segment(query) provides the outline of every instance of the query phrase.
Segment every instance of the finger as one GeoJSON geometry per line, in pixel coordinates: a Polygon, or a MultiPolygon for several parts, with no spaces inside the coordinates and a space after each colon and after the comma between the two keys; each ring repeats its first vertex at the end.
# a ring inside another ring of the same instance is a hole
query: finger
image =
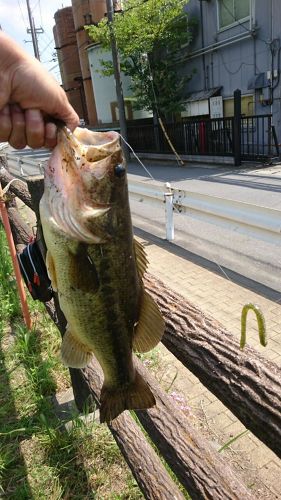
{"type": "Polygon", "coordinates": [[[64,93],[64,98],[60,101],[60,106],[61,107],[57,108],[56,118],[57,118],[65,122],[66,126],[72,131],[79,125],[79,117],[72,107],[69,103],[67,98],[64,93]]]}
{"type": "Polygon", "coordinates": [[[27,109],[25,112],[25,116],[26,136],[27,144],[32,148],[40,148],[44,145],[45,135],[45,129],[42,114],[39,109],[27,109]]]}
{"type": "Polygon", "coordinates": [[[6,104],[1,111],[0,109],[0,141],[7,142],[11,133],[12,127],[12,122],[10,112],[10,106],[6,104]]]}
{"type": "Polygon", "coordinates": [[[14,148],[19,149],[23,149],[27,144],[26,140],[25,127],[25,116],[23,110],[16,104],[11,104],[10,107],[12,122],[12,130],[9,138],[9,142],[14,148]]]}
{"type": "Polygon", "coordinates": [[[51,149],[54,148],[57,142],[57,127],[54,123],[48,122],[47,122],[45,126],[45,142],[44,146],[51,149]]]}
{"type": "Polygon", "coordinates": [[[79,117],[72,109],[71,112],[68,118],[67,117],[65,118],[66,126],[73,132],[75,129],[79,124],[80,120],[79,121],[79,117]]]}

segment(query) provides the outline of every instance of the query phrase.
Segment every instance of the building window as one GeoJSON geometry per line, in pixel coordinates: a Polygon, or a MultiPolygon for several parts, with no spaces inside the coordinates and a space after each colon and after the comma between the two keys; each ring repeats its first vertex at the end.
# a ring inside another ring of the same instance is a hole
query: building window
{"type": "Polygon", "coordinates": [[[219,29],[225,28],[238,22],[245,20],[249,17],[250,13],[250,0],[218,0],[219,29]]]}

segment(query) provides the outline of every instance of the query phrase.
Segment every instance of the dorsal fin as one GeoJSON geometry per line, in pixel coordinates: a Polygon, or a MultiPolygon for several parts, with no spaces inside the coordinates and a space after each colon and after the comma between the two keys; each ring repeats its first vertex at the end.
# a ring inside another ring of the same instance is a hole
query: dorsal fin
{"type": "Polygon", "coordinates": [[[146,270],[148,265],[148,261],[147,256],[142,244],[134,238],[134,246],[136,262],[137,267],[139,276],[141,279],[146,270]]]}
{"type": "Polygon", "coordinates": [[[147,352],[154,348],[160,342],[164,332],[165,323],[162,315],[157,305],[148,293],[144,289],[143,292],[139,320],[135,328],[133,340],[133,350],[139,352],[147,352]]]}

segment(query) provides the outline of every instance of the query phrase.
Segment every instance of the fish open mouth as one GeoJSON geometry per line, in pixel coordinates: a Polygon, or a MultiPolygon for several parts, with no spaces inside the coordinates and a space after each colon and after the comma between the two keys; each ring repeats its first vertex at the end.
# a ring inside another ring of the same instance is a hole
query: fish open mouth
{"type": "Polygon", "coordinates": [[[70,144],[79,157],[84,157],[90,163],[98,162],[103,159],[107,158],[120,149],[120,136],[116,131],[98,132],[94,133],[88,129],[76,128],[73,133],[66,127],[62,127],[60,130],[63,144],[66,140],[70,144]]]}
{"type": "Polygon", "coordinates": [[[119,141],[119,135],[116,131],[100,132],[95,132],[95,134],[91,131],[87,129],[83,129],[78,126],[73,133],[66,127],[62,127],[62,131],[67,138],[73,145],[75,147],[79,147],[84,146],[89,147],[94,146],[98,148],[105,148],[108,152],[110,154],[116,146],[116,141],[120,142],[119,141]]]}
{"type": "Polygon", "coordinates": [[[118,132],[93,132],[87,129],[77,128],[73,133],[63,126],[59,131],[58,146],[54,151],[50,162],[50,166],[45,177],[46,198],[48,205],[48,210],[55,227],[69,237],[87,243],[98,243],[111,237],[111,218],[109,212],[113,206],[111,202],[112,176],[112,166],[119,162],[121,155],[119,136],[118,132]]]}

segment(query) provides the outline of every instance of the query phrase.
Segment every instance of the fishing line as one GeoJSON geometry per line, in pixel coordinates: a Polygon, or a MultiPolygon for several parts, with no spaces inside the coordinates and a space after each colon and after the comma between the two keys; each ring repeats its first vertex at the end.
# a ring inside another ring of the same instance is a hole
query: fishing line
{"type": "MultiPolygon", "coordinates": [[[[145,166],[129,143],[125,140],[123,136],[119,133],[120,137],[129,148],[130,149],[137,160],[147,173],[150,177],[152,180],[156,181],[156,180],[145,166]]],[[[228,280],[232,282],[232,281],[225,271],[221,267],[213,256],[214,263],[215,263],[228,280]]],[[[181,213],[177,206],[174,203],[173,208],[174,206],[174,211],[178,213],[178,214],[182,214],[181,213]]]]}
{"type": "MultiPolygon", "coordinates": [[[[145,166],[129,143],[125,140],[121,134],[119,132],[120,137],[129,148],[130,149],[137,160],[147,173],[150,177],[152,180],[156,181],[156,180],[145,166]]],[[[213,254],[212,257],[214,262],[220,270],[223,276],[224,275],[232,284],[233,282],[226,272],[217,261],[213,254]]],[[[174,211],[178,213],[179,214],[181,214],[180,210],[179,210],[175,204],[172,206],[174,207],[174,211]]]]}
{"type": "Polygon", "coordinates": [[[125,140],[123,136],[119,133],[119,134],[121,138],[124,142],[129,148],[130,149],[137,160],[141,165],[150,177],[151,179],[155,181],[154,177],[152,175],[137,155],[129,143],[125,140]]]}
{"type": "Polygon", "coordinates": [[[13,178],[13,179],[9,181],[5,187],[5,188],[2,189],[2,194],[6,194],[8,191],[12,183],[16,181],[17,182],[23,183],[26,187],[26,182],[24,180],[17,178],[13,178]]]}

